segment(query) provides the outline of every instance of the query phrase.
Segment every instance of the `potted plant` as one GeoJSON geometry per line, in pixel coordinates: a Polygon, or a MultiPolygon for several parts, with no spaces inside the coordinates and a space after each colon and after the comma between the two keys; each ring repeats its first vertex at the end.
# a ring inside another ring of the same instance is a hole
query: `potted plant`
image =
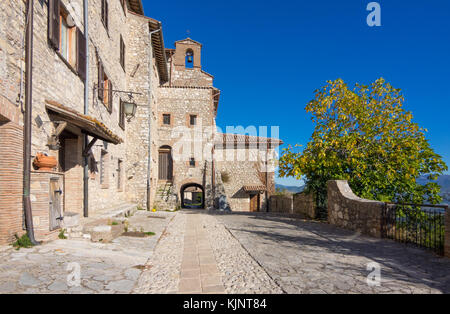
{"type": "Polygon", "coordinates": [[[35,158],[33,162],[33,164],[38,170],[45,171],[52,171],[57,165],[57,161],[55,157],[51,156],[47,156],[47,155],[42,153],[38,153],[35,158]]]}

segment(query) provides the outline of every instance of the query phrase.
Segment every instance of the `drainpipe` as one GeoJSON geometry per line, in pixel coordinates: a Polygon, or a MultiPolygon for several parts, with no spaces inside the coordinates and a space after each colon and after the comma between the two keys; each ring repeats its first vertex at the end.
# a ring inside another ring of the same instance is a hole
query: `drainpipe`
{"type": "Polygon", "coordinates": [[[32,103],[32,79],[33,57],[33,20],[34,0],[28,0],[27,5],[26,45],[26,53],[25,96],[24,130],[24,147],[23,170],[23,202],[26,228],[27,234],[31,242],[35,245],[40,244],[35,240],[34,233],[30,194],[31,166],[31,140],[32,136],[31,131],[32,103]]]}
{"type": "Polygon", "coordinates": [[[151,210],[150,196],[151,164],[151,127],[152,109],[151,111],[152,105],[152,91],[153,63],[152,65],[153,58],[152,35],[156,33],[161,31],[161,24],[159,24],[159,29],[149,32],[149,41],[150,39],[149,46],[149,80],[148,103],[148,158],[147,181],[147,210],[151,210]]]}
{"type": "MultiPolygon", "coordinates": [[[[88,38],[89,34],[88,21],[88,0],[84,0],[84,34],[86,42],[86,68],[85,70],[86,76],[84,84],[84,114],[87,115],[89,114],[89,42],[88,38]]],[[[89,169],[89,157],[84,155],[83,178],[83,208],[84,218],[89,216],[89,175],[88,173],[89,169]]],[[[88,146],[88,135],[84,135],[84,148],[88,146]]]]}

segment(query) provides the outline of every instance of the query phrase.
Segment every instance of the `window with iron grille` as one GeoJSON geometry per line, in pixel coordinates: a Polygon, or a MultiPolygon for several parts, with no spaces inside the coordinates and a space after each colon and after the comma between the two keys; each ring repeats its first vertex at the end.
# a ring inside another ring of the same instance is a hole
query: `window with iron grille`
{"type": "Polygon", "coordinates": [[[169,114],[163,114],[163,124],[166,125],[170,125],[171,123],[171,115],[169,114]]]}

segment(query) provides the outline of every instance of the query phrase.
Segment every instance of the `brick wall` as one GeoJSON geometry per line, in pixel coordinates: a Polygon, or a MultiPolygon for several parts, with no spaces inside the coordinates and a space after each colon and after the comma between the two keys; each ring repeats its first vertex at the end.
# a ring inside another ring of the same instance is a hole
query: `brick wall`
{"type": "Polygon", "coordinates": [[[23,187],[22,176],[23,170],[22,166],[23,146],[23,132],[21,127],[12,122],[8,122],[0,120],[0,244],[4,244],[9,243],[14,240],[14,234],[22,235],[23,231],[22,224],[23,219],[22,200],[23,187]]]}

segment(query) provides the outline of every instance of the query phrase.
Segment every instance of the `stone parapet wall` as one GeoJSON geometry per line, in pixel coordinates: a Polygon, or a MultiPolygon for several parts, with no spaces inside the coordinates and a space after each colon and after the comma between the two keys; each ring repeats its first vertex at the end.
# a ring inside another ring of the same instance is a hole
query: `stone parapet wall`
{"type": "Polygon", "coordinates": [[[294,213],[293,210],[293,196],[291,195],[274,195],[270,197],[270,212],[281,213],[286,213],[290,214],[294,213]]]}
{"type": "Polygon", "coordinates": [[[381,228],[384,203],[360,198],[355,195],[346,181],[340,180],[333,180],[327,182],[328,218],[328,222],[339,227],[359,232],[368,235],[376,237],[381,237],[381,228]]]}
{"type": "Polygon", "coordinates": [[[293,212],[296,214],[300,214],[308,218],[312,219],[316,219],[317,217],[317,208],[315,200],[314,195],[310,193],[298,193],[293,196],[293,212]]]}

